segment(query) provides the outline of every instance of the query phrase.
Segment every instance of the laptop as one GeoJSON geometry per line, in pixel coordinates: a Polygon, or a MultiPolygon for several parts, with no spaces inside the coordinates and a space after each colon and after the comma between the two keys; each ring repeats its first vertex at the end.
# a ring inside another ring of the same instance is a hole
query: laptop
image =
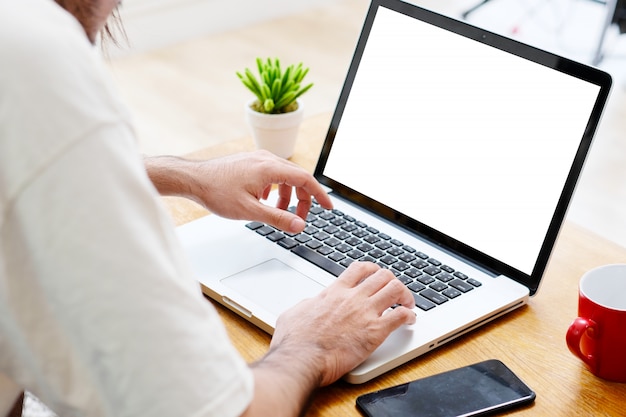
{"type": "Polygon", "coordinates": [[[416,302],[417,323],[399,328],[364,362],[344,377],[349,383],[363,383],[526,304],[538,290],[611,87],[611,77],[604,72],[399,0],[372,0],[314,174],[326,188],[334,202],[334,211],[314,206],[304,233],[290,236],[261,223],[226,220],[212,214],[178,227],[179,236],[205,294],[271,334],[279,314],[304,298],[311,297],[336,280],[336,276],[353,261],[369,260],[389,269],[413,291],[416,302]]]}

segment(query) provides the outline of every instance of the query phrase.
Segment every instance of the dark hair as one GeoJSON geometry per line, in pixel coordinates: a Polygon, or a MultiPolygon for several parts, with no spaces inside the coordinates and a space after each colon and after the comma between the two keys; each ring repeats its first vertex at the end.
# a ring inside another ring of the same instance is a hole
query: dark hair
{"type": "MultiPolygon", "coordinates": [[[[66,10],[76,18],[87,32],[89,28],[85,25],[91,25],[91,20],[95,13],[97,0],[55,0],[56,3],[66,10]]],[[[120,46],[118,35],[127,43],[127,37],[119,15],[119,4],[112,11],[100,33],[101,45],[105,51],[109,42],[117,46],[120,46]]]]}
{"type": "Polygon", "coordinates": [[[103,48],[106,48],[106,43],[110,42],[117,46],[121,46],[120,39],[121,38],[124,44],[128,45],[128,40],[126,32],[119,14],[119,6],[116,6],[104,27],[101,34],[102,44],[103,48]],[[120,38],[117,37],[119,34],[120,38]]]}

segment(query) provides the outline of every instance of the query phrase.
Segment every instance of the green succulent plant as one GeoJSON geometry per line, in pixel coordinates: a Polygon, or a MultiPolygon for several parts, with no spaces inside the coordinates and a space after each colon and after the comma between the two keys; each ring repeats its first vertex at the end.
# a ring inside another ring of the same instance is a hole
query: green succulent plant
{"type": "Polygon", "coordinates": [[[302,87],[302,82],[310,68],[304,68],[302,63],[291,65],[282,70],[278,57],[273,59],[269,58],[265,60],[257,57],[256,61],[258,72],[258,78],[254,75],[250,69],[246,68],[243,74],[239,72],[236,73],[239,78],[242,82],[257,98],[251,107],[256,111],[269,114],[285,113],[293,111],[297,109],[297,105],[296,100],[313,86],[313,82],[302,87]]]}

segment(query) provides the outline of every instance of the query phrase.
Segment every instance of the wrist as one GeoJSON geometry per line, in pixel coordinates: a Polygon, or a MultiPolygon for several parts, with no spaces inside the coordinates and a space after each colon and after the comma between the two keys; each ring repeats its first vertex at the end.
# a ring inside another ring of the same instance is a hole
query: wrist
{"type": "Polygon", "coordinates": [[[311,391],[321,386],[323,382],[324,356],[320,350],[308,344],[304,344],[301,346],[296,346],[284,340],[282,343],[275,347],[270,345],[270,349],[264,357],[253,365],[253,367],[286,368],[285,372],[294,377],[304,389],[311,391]]]}
{"type": "Polygon", "coordinates": [[[153,157],[144,157],[144,165],[149,178],[159,193],[164,196],[172,196],[188,198],[200,203],[194,196],[200,195],[198,188],[202,188],[202,185],[197,181],[195,173],[198,162],[175,156],[157,156],[153,157]]]}
{"type": "Polygon", "coordinates": [[[318,355],[310,356],[310,347],[299,348],[295,346],[288,346],[282,343],[280,346],[272,347],[262,359],[250,365],[255,377],[255,394],[254,399],[245,416],[258,416],[274,415],[278,417],[300,415],[309,403],[312,393],[320,386],[322,375],[320,363],[321,358],[314,358],[318,355]]]}

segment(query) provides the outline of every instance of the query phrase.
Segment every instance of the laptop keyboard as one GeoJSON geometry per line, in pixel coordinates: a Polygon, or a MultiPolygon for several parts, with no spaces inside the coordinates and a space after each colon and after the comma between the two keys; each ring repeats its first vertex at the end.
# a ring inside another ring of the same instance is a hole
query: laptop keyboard
{"type": "MultiPolygon", "coordinates": [[[[307,225],[303,232],[296,234],[290,234],[260,222],[252,222],[245,224],[247,228],[320,267],[333,275],[338,276],[355,260],[373,262],[384,268],[388,269],[412,291],[417,307],[425,311],[429,310],[456,298],[480,286],[481,282],[462,273],[384,233],[336,209],[328,210],[314,202],[306,220],[307,225]]],[[[295,211],[293,206],[289,211],[295,211]]]]}

